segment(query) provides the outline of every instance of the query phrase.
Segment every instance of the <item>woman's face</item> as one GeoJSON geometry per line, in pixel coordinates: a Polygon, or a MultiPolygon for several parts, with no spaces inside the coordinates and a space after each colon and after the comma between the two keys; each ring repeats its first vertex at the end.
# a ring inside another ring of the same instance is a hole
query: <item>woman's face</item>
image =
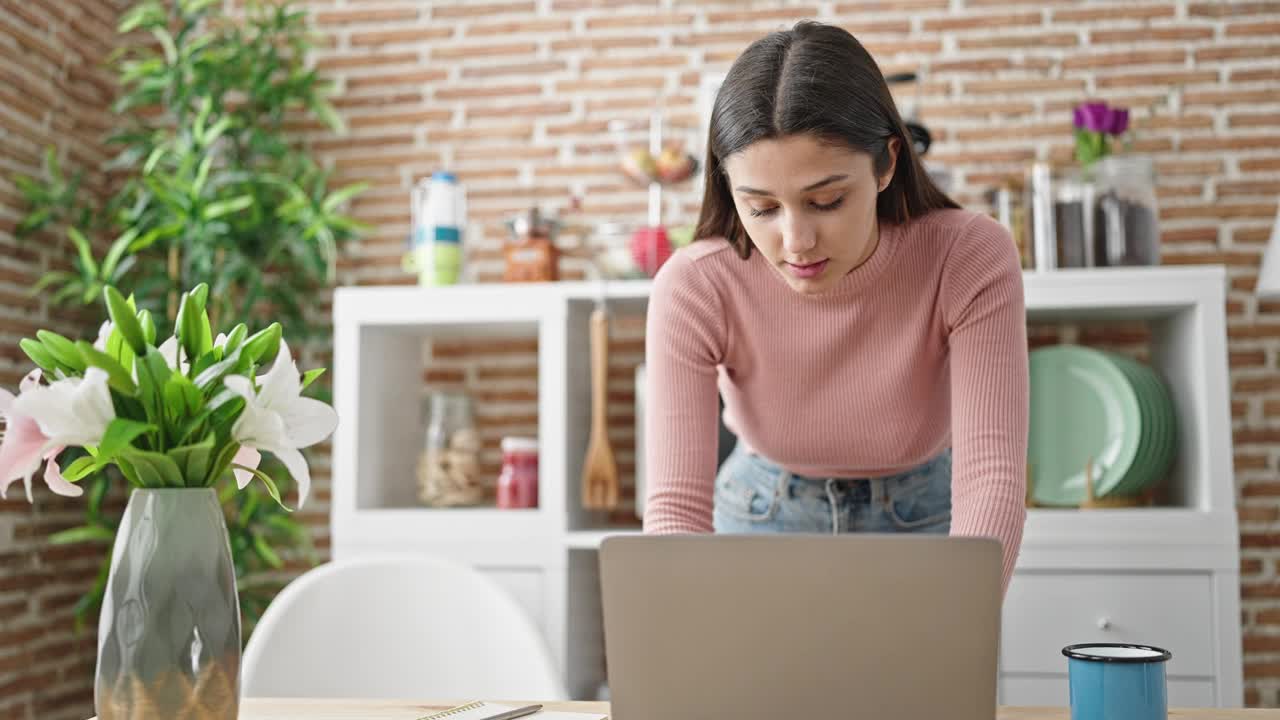
{"type": "Polygon", "coordinates": [[[777,139],[759,141],[728,157],[723,163],[739,217],[755,247],[792,288],[803,293],[818,294],[832,287],[839,279],[870,257],[877,244],[876,198],[892,177],[899,144],[896,137],[890,139],[891,165],[882,177],[875,177],[871,155],[821,141],[810,135],[795,135],[777,139]]]}

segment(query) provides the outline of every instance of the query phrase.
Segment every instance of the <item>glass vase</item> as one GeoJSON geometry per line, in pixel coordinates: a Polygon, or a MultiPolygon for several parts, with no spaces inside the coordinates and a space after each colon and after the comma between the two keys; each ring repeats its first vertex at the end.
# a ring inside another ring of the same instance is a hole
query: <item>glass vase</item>
{"type": "Polygon", "coordinates": [[[236,580],[223,512],[213,488],[176,488],[133,490],[115,540],[99,624],[94,697],[98,720],[135,720],[155,718],[178,720],[234,720],[238,715],[241,630],[236,580]]]}

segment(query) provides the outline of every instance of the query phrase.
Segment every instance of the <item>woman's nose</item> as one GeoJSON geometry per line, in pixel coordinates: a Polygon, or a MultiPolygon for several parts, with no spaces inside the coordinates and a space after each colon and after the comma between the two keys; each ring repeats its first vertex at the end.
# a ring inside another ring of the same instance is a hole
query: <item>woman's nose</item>
{"type": "Polygon", "coordinates": [[[784,223],[782,230],[783,248],[792,255],[799,255],[807,252],[816,246],[817,234],[815,226],[805,218],[791,212],[784,223]]]}

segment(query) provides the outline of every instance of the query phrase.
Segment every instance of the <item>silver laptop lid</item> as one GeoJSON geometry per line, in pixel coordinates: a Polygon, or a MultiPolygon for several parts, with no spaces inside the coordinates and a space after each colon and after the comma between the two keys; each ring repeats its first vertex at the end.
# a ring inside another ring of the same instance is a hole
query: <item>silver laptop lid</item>
{"type": "Polygon", "coordinates": [[[870,720],[991,720],[995,715],[1001,592],[1001,548],[994,539],[865,534],[859,535],[741,535],[613,536],[603,541],[600,556],[606,655],[614,720],[687,720],[773,718],[866,718],[870,720]]]}

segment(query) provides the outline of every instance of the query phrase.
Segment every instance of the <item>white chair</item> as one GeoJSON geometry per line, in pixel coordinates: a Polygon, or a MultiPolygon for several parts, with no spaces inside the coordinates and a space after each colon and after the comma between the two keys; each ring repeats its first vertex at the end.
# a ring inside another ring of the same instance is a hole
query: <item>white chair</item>
{"type": "Polygon", "coordinates": [[[329,563],[313,569],[289,584],[271,603],[250,638],[242,663],[242,694],[246,697],[336,697],[390,699],[439,698],[474,699],[568,699],[563,682],[545,642],[529,616],[501,586],[475,569],[438,558],[405,555],[379,557],[329,563]]]}

